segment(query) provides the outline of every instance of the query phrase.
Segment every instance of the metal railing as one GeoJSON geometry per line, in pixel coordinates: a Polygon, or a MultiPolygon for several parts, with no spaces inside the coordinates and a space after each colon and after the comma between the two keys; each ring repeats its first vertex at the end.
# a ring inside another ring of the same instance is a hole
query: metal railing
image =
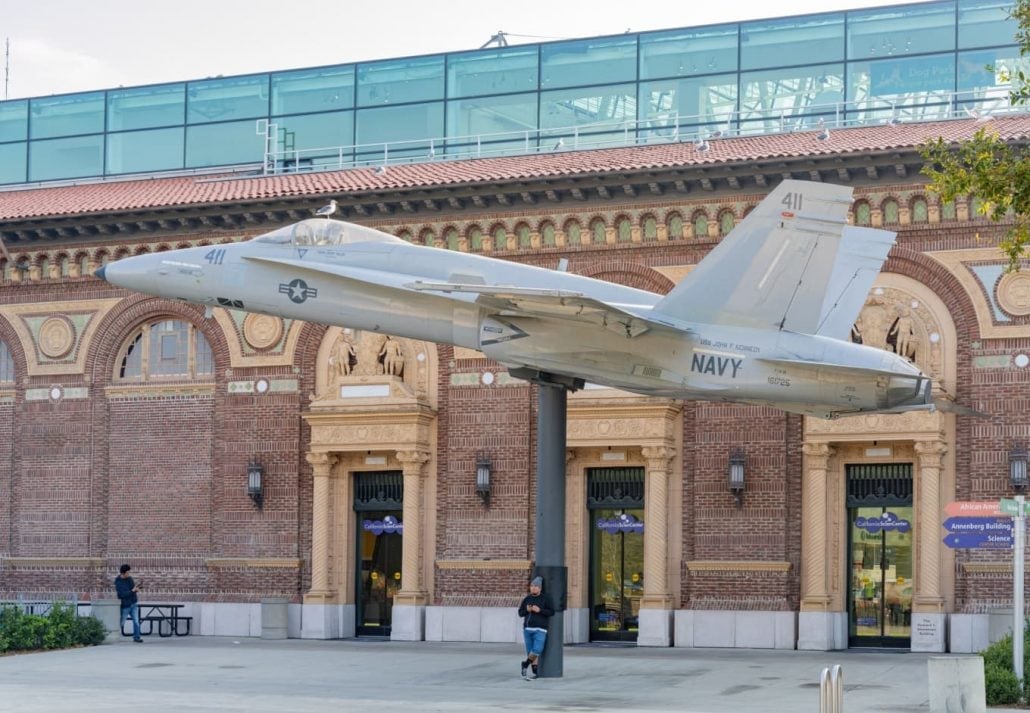
{"type": "Polygon", "coordinates": [[[819,138],[829,139],[832,129],[860,126],[897,124],[995,116],[1026,112],[1026,108],[1010,103],[1010,86],[981,91],[949,92],[926,92],[890,100],[867,98],[846,102],[805,105],[790,109],[763,109],[752,106],[720,116],[709,114],[686,116],[670,112],[639,120],[607,121],[555,128],[540,129],[300,149],[281,149],[283,133],[277,123],[262,118],[256,122],[256,133],[264,138],[263,172],[268,175],[372,166],[382,169],[393,164],[541,154],[590,149],[691,142],[704,151],[710,140],[729,137],[793,133],[801,131],[820,131],[819,138]]]}
{"type": "Polygon", "coordinates": [[[55,604],[66,604],[71,607],[73,611],[78,611],[79,603],[77,593],[19,593],[12,598],[0,599],[0,609],[7,607],[15,607],[25,614],[47,615],[55,604]]]}
{"type": "Polygon", "coordinates": [[[820,679],[820,704],[819,709],[820,713],[843,713],[843,696],[844,688],[842,666],[835,665],[831,668],[823,668],[820,679]]]}

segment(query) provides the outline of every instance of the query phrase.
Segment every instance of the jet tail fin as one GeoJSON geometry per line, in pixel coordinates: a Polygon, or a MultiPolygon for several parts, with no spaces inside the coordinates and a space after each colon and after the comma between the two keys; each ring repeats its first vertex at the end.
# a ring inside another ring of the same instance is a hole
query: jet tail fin
{"type": "Polygon", "coordinates": [[[894,243],[896,233],[869,228],[848,226],[844,228],[840,246],[821,313],[817,334],[843,340],[850,340],[851,330],[865,302],[873,283],[894,243]]]}
{"type": "Polygon", "coordinates": [[[828,286],[852,199],[852,188],[806,181],[784,180],[689,274],[654,307],[655,311],[683,320],[770,329],[781,329],[812,334],[818,329],[828,286]]]}

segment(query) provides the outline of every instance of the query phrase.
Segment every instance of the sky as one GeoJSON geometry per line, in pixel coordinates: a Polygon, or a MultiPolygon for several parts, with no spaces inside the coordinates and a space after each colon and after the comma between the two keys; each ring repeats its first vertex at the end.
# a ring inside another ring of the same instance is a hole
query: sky
{"type": "Polygon", "coordinates": [[[0,60],[6,39],[10,42],[0,100],[259,72],[480,48],[501,30],[511,44],[634,32],[895,4],[898,0],[803,0],[714,2],[699,0],[651,0],[632,2],[609,0],[130,0],[0,0],[0,60]]]}

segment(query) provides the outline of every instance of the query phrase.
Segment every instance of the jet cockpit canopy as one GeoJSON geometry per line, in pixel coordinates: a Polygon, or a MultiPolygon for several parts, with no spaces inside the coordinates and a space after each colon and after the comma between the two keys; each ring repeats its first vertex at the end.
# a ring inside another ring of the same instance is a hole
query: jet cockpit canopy
{"type": "Polygon", "coordinates": [[[405,242],[401,239],[367,227],[341,221],[321,218],[311,218],[280,228],[274,231],[255,237],[253,241],[260,242],[307,247],[314,246],[337,246],[356,243],[373,242],[405,242]]]}

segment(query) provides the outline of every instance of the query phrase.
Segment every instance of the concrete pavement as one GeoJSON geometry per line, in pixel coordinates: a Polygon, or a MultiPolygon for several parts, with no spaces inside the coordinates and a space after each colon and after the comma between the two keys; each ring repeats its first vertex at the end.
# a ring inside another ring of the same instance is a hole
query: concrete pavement
{"type": "Polygon", "coordinates": [[[246,711],[250,713],[302,713],[396,709],[422,712],[461,713],[490,710],[637,713],[664,711],[682,713],[818,712],[818,679],[824,666],[841,663],[845,680],[844,712],[853,713],[928,711],[927,655],[910,653],[773,651],[705,649],[699,650],[574,646],[564,648],[564,677],[526,682],[519,677],[520,646],[508,644],[403,642],[355,640],[319,641],[211,637],[149,638],[142,645],[113,636],[111,642],[98,647],[0,657],[0,712],[36,713],[62,711],[115,713],[119,711],[187,713],[214,711],[246,711]]]}

